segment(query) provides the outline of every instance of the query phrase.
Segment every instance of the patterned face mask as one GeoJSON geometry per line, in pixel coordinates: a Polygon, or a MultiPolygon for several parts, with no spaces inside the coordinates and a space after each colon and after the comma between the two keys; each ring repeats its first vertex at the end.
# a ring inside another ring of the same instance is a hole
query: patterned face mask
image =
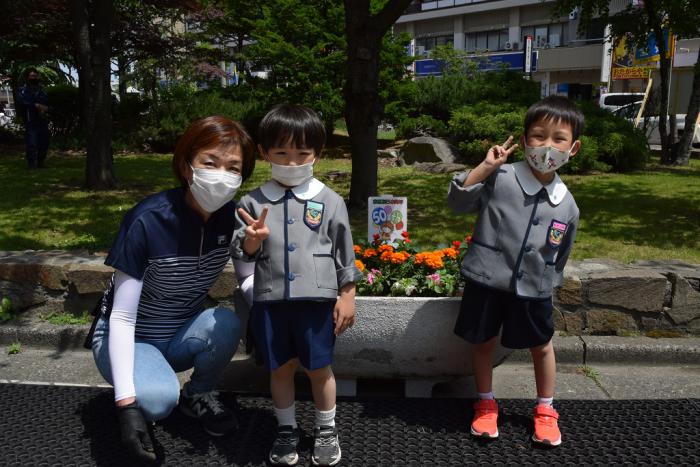
{"type": "Polygon", "coordinates": [[[530,166],[535,170],[542,173],[546,173],[558,170],[562,166],[568,162],[570,157],[572,147],[567,151],[562,151],[551,146],[531,147],[525,144],[524,149],[525,158],[530,166]]]}

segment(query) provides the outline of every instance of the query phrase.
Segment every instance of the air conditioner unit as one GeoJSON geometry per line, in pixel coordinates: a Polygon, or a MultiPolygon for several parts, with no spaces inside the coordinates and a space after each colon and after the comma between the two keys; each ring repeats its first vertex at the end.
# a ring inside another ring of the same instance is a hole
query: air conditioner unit
{"type": "Polygon", "coordinates": [[[513,48],[513,46],[511,42],[506,42],[504,46],[505,50],[512,50],[513,48]]]}
{"type": "Polygon", "coordinates": [[[514,42],[510,45],[512,45],[512,50],[519,50],[520,46],[521,45],[517,42],[514,42]]]}

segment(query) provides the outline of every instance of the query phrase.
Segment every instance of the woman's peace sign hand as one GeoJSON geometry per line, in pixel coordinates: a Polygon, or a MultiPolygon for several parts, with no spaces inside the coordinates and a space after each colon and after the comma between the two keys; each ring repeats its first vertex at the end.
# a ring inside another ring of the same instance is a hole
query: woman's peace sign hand
{"type": "Polygon", "coordinates": [[[493,168],[499,167],[505,163],[507,159],[515,150],[518,147],[517,144],[513,144],[513,137],[512,135],[501,145],[496,145],[490,148],[484,160],[485,164],[493,168]]]}

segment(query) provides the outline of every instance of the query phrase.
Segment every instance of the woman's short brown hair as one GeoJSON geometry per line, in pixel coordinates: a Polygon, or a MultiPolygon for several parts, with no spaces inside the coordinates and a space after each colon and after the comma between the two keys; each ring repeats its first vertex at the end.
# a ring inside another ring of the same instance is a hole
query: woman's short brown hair
{"type": "Polygon", "coordinates": [[[192,122],[177,142],[172,162],[172,166],[176,176],[184,188],[189,188],[189,182],[187,176],[189,167],[196,154],[206,149],[240,147],[242,154],[242,177],[244,181],[252,174],[255,164],[255,147],[251,138],[241,124],[222,116],[210,116],[192,122]]]}

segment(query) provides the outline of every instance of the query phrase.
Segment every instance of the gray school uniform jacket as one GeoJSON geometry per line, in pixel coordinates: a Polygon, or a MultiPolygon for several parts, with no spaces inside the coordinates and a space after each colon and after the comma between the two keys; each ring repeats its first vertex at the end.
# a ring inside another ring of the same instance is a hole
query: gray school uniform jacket
{"type": "Polygon", "coordinates": [[[454,210],[461,213],[479,212],[478,218],[467,253],[463,261],[461,271],[466,278],[489,287],[513,292],[520,298],[546,298],[552,295],[553,288],[561,285],[563,270],[574,242],[579,216],[579,210],[571,194],[557,174],[551,183],[544,187],[534,176],[525,161],[512,164],[504,164],[483,182],[465,188],[462,185],[469,172],[456,175],[450,184],[448,192],[448,205],[454,210]]]}
{"type": "Polygon", "coordinates": [[[254,302],[274,302],[286,300],[335,300],[341,287],[349,283],[359,281],[363,276],[355,264],[355,257],[347,210],[343,198],[314,178],[296,187],[287,190],[274,181],[270,181],[241,198],[239,206],[258,219],[264,206],[269,206],[266,221],[270,234],[256,254],[250,258],[242,249],[246,223],[240,220],[242,227],[234,234],[231,246],[231,257],[246,261],[255,261],[254,284],[254,302]]]}

